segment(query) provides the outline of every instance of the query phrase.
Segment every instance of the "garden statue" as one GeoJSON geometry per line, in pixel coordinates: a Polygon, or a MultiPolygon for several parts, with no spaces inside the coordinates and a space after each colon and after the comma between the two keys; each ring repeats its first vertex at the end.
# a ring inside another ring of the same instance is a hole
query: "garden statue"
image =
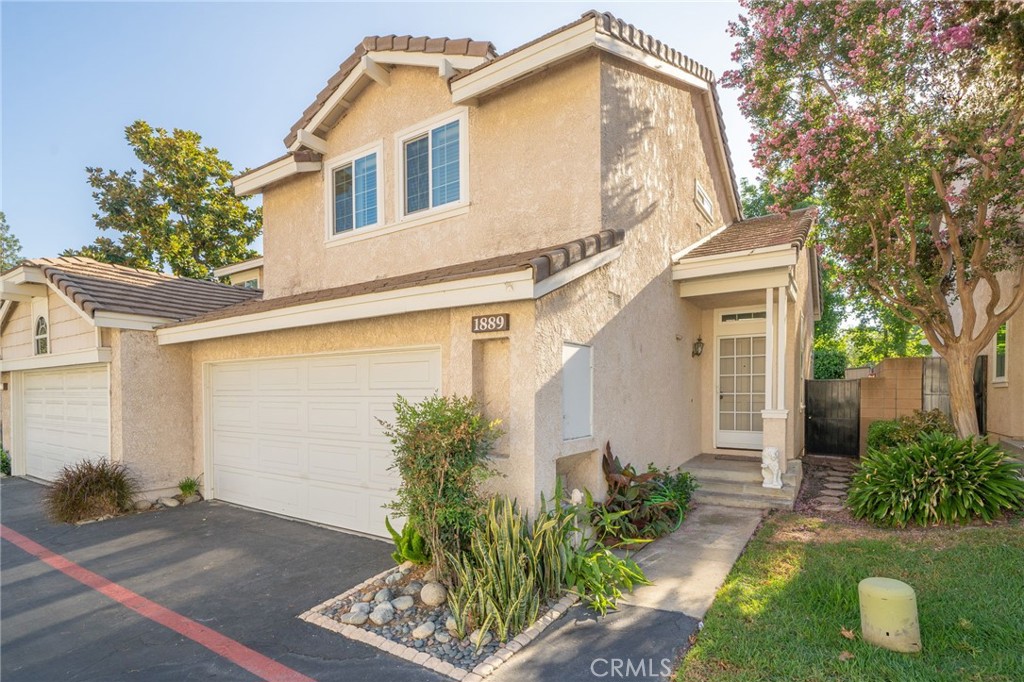
{"type": "Polygon", "coordinates": [[[780,461],[780,452],[778,448],[774,447],[765,447],[762,453],[762,473],[764,480],[763,487],[768,488],[782,488],[782,475],[780,461]]]}

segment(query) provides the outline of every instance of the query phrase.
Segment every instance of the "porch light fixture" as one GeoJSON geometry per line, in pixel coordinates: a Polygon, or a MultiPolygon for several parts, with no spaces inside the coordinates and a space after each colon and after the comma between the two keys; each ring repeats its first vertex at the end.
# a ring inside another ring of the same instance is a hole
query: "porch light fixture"
{"type": "Polygon", "coordinates": [[[702,355],[704,348],[704,343],[701,336],[699,334],[697,341],[694,342],[692,352],[692,357],[697,357],[702,355]]]}

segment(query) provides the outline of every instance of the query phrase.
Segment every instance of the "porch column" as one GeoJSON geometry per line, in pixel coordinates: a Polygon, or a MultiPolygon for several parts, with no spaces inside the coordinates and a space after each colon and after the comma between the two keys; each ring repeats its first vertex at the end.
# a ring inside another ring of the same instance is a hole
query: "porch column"
{"type": "MultiPolygon", "coordinates": [[[[786,409],[785,401],[786,397],[786,359],[788,328],[787,317],[788,301],[784,287],[778,287],[778,322],[776,327],[777,331],[776,366],[777,372],[775,408],[779,410],[786,409]]],[[[770,404],[766,402],[766,406],[770,404]]]]}
{"type": "Polygon", "coordinates": [[[763,428],[763,448],[762,457],[764,477],[763,487],[783,488],[782,477],[787,471],[789,455],[786,448],[787,436],[788,411],[785,407],[787,331],[787,297],[784,287],[766,289],[766,375],[765,379],[766,393],[765,408],[762,412],[763,428]],[[776,290],[778,294],[778,317],[776,321],[774,301],[776,290]]]}
{"type": "Polygon", "coordinates": [[[772,409],[775,404],[773,398],[773,382],[775,362],[774,343],[774,303],[773,298],[774,292],[772,288],[766,288],[766,334],[765,332],[766,344],[765,387],[765,409],[772,409]]]}

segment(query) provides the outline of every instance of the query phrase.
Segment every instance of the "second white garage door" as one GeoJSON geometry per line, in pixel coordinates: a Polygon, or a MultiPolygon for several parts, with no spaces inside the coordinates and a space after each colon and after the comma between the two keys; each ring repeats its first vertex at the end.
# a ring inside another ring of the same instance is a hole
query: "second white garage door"
{"type": "Polygon", "coordinates": [[[24,439],[27,471],[29,475],[48,481],[55,479],[63,467],[85,460],[96,460],[109,456],[109,386],[107,365],[28,372],[23,373],[24,439]]]}
{"type": "Polygon", "coordinates": [[[219,364],[211,366],[211,436],[214,497],[271,512],[386,537],[384,517],[389,513],[381,507],[391,500],[400,480],[396,472],[388,469],[392,463],[391,446],[377,419],[393,421],[393,402],[399,393],[414,403],[440,390],[440,356],[436,349],[303,357],[219,364]]]}

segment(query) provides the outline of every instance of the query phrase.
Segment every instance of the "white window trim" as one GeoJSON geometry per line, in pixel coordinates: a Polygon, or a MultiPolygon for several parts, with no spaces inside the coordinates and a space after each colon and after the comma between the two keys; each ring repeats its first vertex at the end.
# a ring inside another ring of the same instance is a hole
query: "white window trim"
{"type": "Polygon", "coordinates": [[[702,215],[708,219],[714,221],[713,217],[714,203],[710,196],[705,189],[699,179],[695,179],[695,190],[694,201],[702,215]],[[705,205],[704,200],[710,207],[710,209],[705,205]]]}
{"type": "MultiPolygon", "coordinates": [[[[1008,372],[1007,368],[1008,362],[1008,357],[1004,361],[1003,375],[997,374],[997,350],[998,328],[997,333],[993,340],[991,363],[992,367],[992,386],[1003,387],[1008,385],[1008,372]]],[[[1007,339],[1009,339],[1009,324],[1005,323],[1007,339]]],[[[1007,352],[1004,356],[1008,356],[1007,352]]]]}
{"type": "Polygon", "coordinates": [[[385,225],[383,212],[384,179],[382,170],[384,165],[383,140],[379,140],[370,144],[342,155],[336,156],[324,162],[323,167],[325,241],[328,243],[345,240],[357,233],[377,229],[385,225]],[[334,233],[334,186],[333,175],[335,170],[358,159],[375,153],[377,157],[376,173],[377,177],[377,219],[375,223],[359,227],[355,227],[351,230],[337,234],[334,233]]]}
{"type": "Polygon", "coordinates": [[[395,136],[395,190],[394,194],[395,224],[400,224],[412,221],[420,221],[416,224],[438,219],[444,214],[469,205],[469,159],[468,140],[469,134],[468,107],[458,107],[454,109],[400,131],[395,136]],[[460,181],[459,200],[409,214],[405,213],[405,172],[404,151],[405,143],[436,128],[456,120],[459,121],[459,175],[460,181]]]}
{"type": "Polygon", "coordinates": [[[48,296],[32,297],[31,311],[32,353],[34,357],[52,355],[51,334],[49,315],[49,303],[48,296]],[[45,335],[38,335],[37,330],[39,319],[42,318],[46,326],[46,331],[45,335]],[[38,340],[45,337],[47,349],[45,353],[38,352],[38,340]]]}

